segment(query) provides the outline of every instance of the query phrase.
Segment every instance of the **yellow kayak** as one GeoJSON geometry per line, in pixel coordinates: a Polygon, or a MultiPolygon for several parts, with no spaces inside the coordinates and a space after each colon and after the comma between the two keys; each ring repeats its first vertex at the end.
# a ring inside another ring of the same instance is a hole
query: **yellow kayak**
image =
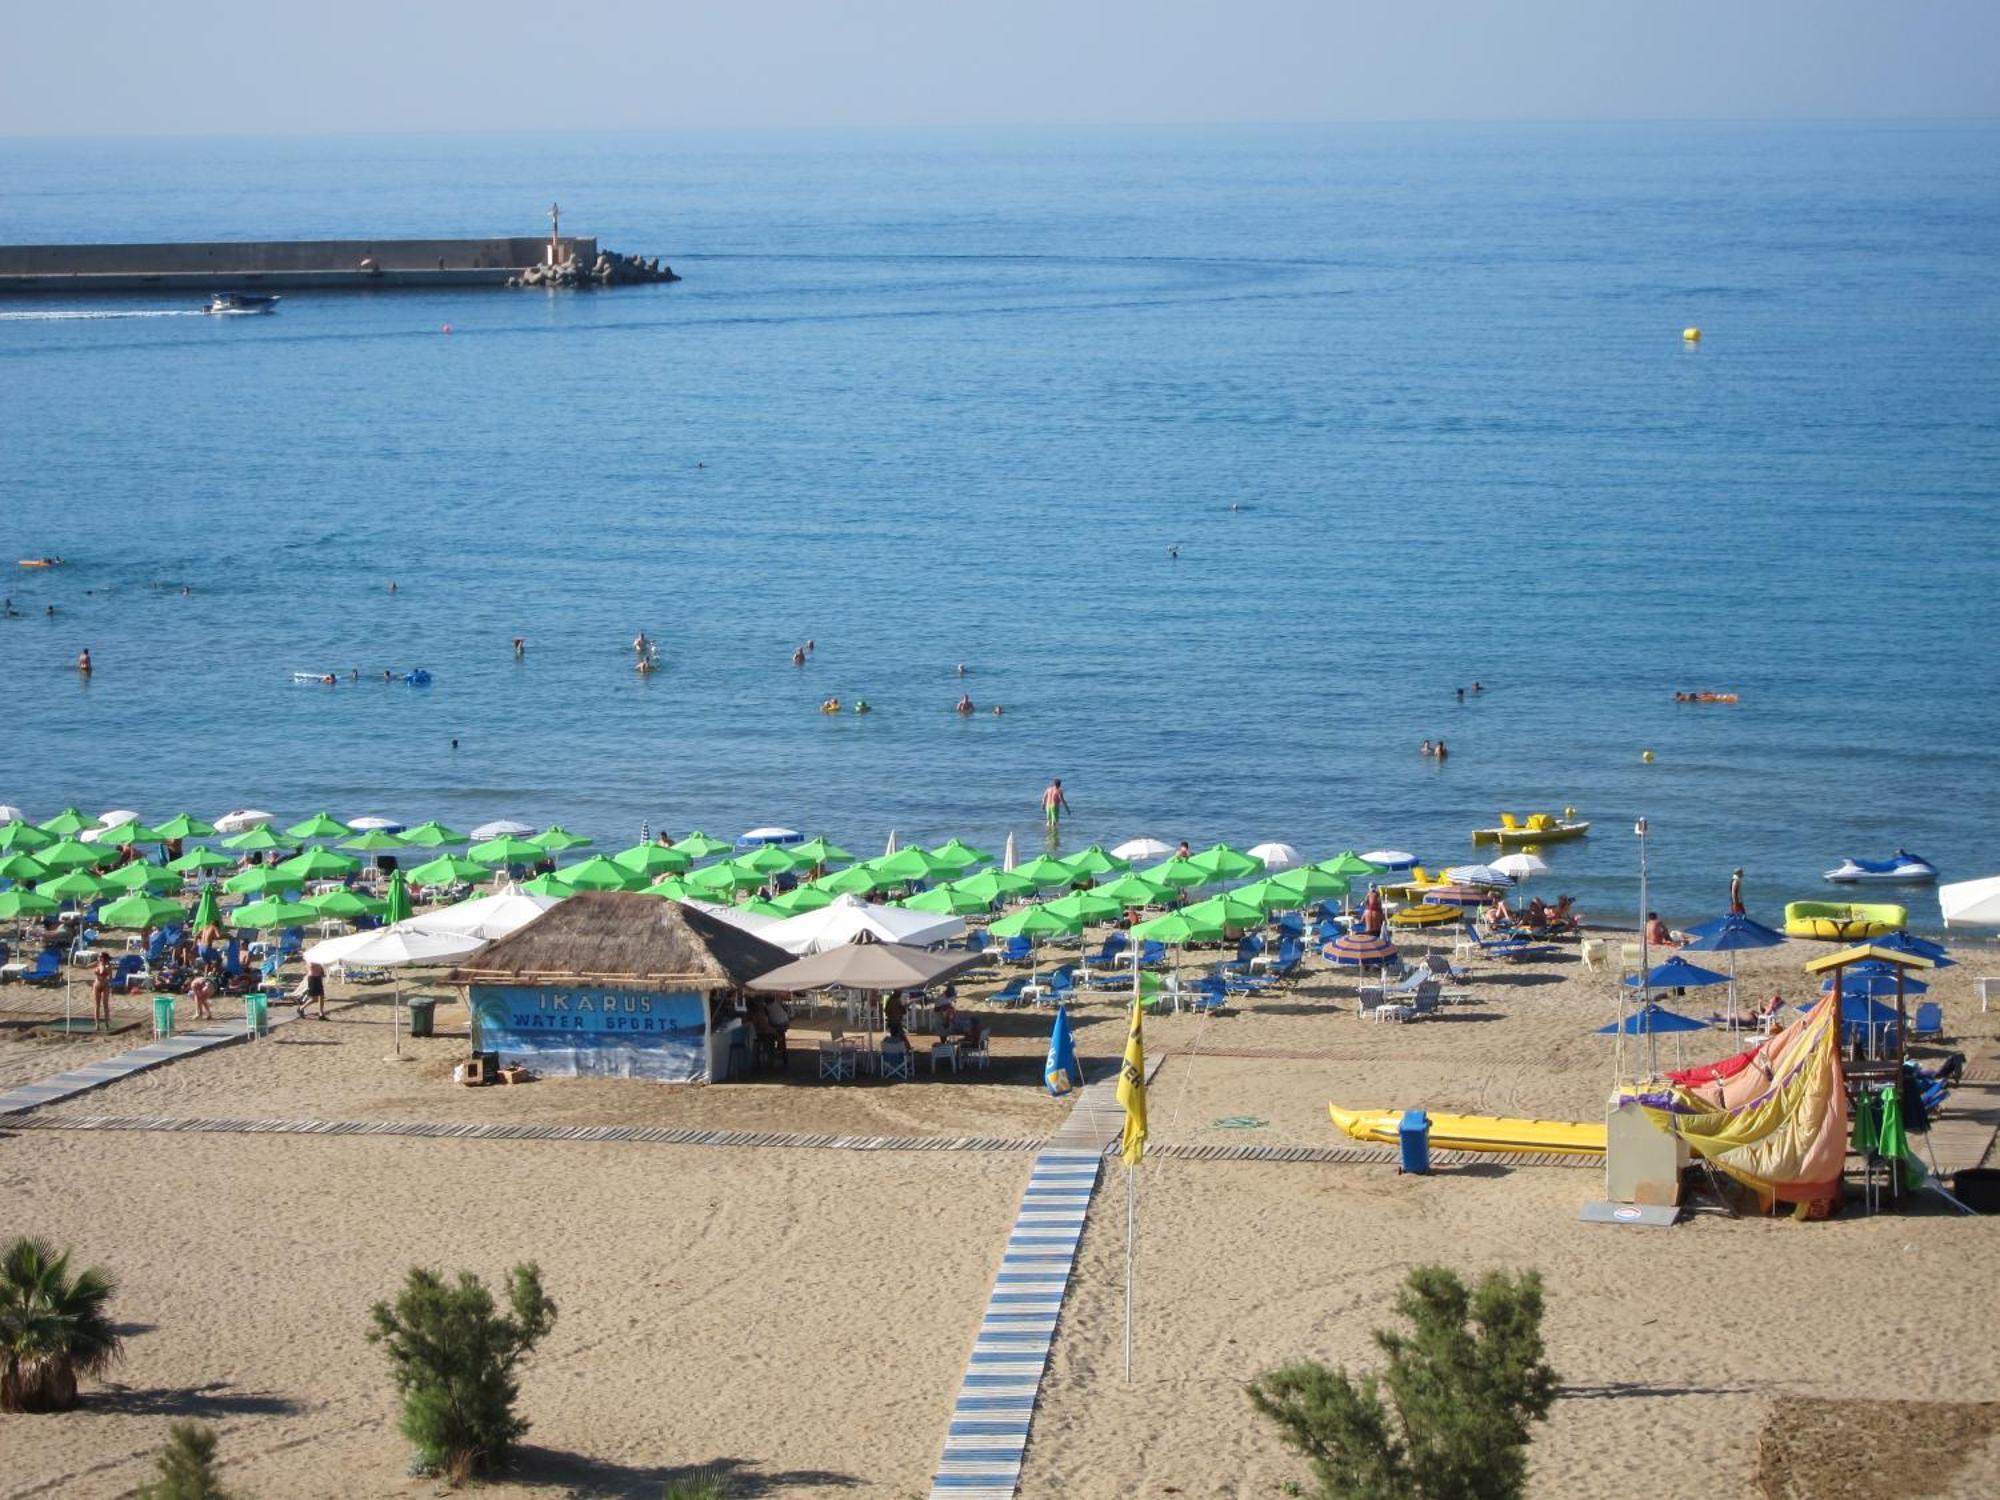
{"type": "MultiPolygon", "coordinates": [[[[1600,1156],[1605,1152],[1606,1128],[1603,1124],[1430,1113],[1430,1143],[1433,1148],[1498,1153],[1553,1153],[1600,1156]]],[[[1355,1140],[1396,1145],[1402,1111],[1370,1112],[1347,1111],[1329,1103],[1329,1113],[1334,1123],[1355,1140]]]]}

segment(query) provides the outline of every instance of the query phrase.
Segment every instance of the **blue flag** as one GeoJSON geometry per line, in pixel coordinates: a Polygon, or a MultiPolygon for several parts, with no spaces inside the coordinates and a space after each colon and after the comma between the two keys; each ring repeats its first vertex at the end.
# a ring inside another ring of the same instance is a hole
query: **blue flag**
{"type": "Polygon", "coordinates": [[[1059,1006],[1052,1029],[1044,1074],[1046,1084],[1052,1095],[1061,1096],[1082,1085],[1082,1076],[1075,1049],[1072,1030],[1066,1006],[1059,1006]]]}

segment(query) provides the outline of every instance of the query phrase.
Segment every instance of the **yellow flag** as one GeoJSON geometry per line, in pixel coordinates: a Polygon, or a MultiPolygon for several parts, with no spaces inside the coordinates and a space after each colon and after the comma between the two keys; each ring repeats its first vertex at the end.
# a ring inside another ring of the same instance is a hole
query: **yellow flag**
{"type": "Polygon", "coordinates": [[[1138,1165],[1142,1159],[1147,1135],[1145,1063],[1143,1050],[1141,1001],[1135,999],[1132,1009],[1129,1032],[1116,1097],[1126,1114],[1122,1140],[1122,1158],[1128,1167],[1138,1165]]]}

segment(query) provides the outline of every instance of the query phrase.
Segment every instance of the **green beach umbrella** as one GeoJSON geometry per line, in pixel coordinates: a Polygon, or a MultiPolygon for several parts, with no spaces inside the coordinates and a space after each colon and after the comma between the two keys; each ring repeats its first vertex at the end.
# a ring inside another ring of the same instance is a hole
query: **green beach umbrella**
{"type": "Polygon", "coordinates": [[[102,877],[107,886],[130,892],[150,891],[154,892],[180,888],[182,883],[180,875],[159,865],[137,860],[117,868],[102,877]]]}
{"type": "Polygon", "coordinates": [[[690,897],[702,898],[700,893],[689,889],[683,880],[675,877],[668,877],[642,888],[642,893],[661,897],[667,899],[684,900],[690,897]]]}
{"type": "Polygon", "coordinates": [[[475,882],[492,873],[488,867],[463,856],[444,854],[408,871],[408,881],[425,886],[442,886],[466,882],[475,882]]]}
{"type": "Polygon", "coordinates": [[[413,904],[409,891],[407,879],[400,869],[392,873],[388,884],[384,906],[384,921],[390,925],[409,919],[413,912],[413,904]]]}
{"type": "Polygon", "coordinates": [[[1332,875],[1341,876],[1366,875],[1384,873],[1385,867],[1370,862],[1350,849],[1312,867],[1332,875]]]}
{"type": "Polygon", "coordinates": [[[55,872],[26,852],[16,852],[0,857],[0,878],[31,884],[37,881],[48,878],[55,872]]]}
{"type": "Polygon", "coordinates": [[[1261,907],[1222,894],[1183,908],[1180,914],[1194,922],[1233,928],[1259,927],[1265,923],[1266,913],[1261,907]]]}
{"type": "Polygon", "coordinates": [[[911,846],[869,862],[867,868],[890,882],[900,884],[956,875],[963,867],[944,860],[917,846],[911,846]]]}
{"type": "Polygon", "coordinates": [[[817,889],[834,894],[866,895],[896,883],[893,877],[884,877],[864,864],[819,878],[810,884],[817,889]]]}
{"type": "Polygon", "coordinates": [[[70,838],[83,831],[97,826],[97,820],[82,813],[80,809],[71,806],[39,825],[42,830],[58,838],[70,838]]]}
{"type": "Polygon", "coordinates": [[[588,837],[572,833],[559,825],[552,825],[540,833],[530,836],[528,841],[551,853],[590,845],[593,841],[588,837]]]}
{"type": "Polygon", "coordinates": [[[831,843],[823,837],[816,837],[792,847],[792,852],[799,857],[801,867],[820,867],[851,863],[855,857],[848,851],[831,843]]]}
{"type": "Polygon", "coordinates": [[[531,894],[560,897],[567,897],[576,893],[554,874],[546,874],[522,883],[520,889],[531,894]]]}
{"type": "Polygon", "coordinates": [[[182,812],[155,826],[154,831],[161,842],[210,837],[217,833],[213,825],[182,812]]]}
{"type": "Polygon", "coordinates": [[[1094,894],[1118,901],[1126,908],[1162,904],[1173,894],[1173,888],[1136,873],[1130,873],[1094,888],[1094,894]]]}
{"type": "Polygon", "coordinates": [[[1135,925],[1128,932],[1134,940],[1151,940],[1173,945],[1183,946],[1190,942],[1219,941],[1226,935],[1221,923],[1193,918],[1188,915],[1188,910],[1167,913],[1135,925]]]}
{"type": "Polygon", "coordinates": [[[794,851],[780,846],[766,844],[729,861],[733,866],[755,872],[764,877],[789,872],[800,866],[802,862],[794,851]]]}
{"type": "Polygon", "coordinates": [[[292,850],[299,847],[298,841],[275,833],[267,826],[259,826],[223,839],[222,847],[248,852],[268,852],[278,850],[292,850]]]}
{"type": "Polygon", "coordinates": [[[1074,917],[1084,924],[1090,924],[1115,920],[1123,914],[1125,907],[1116,899],[1108,898],[1093,890],[1074,892],[1045,904],[1045,910],[1066,918],[1074,917]]]}
{"type": "Polygon", "coordinates": [[[995,857],[992,853],[972,846],[955,837],[946,843],[931,851],[932,856],[955,873],[962,874],[976,865],[988,863],[995,857]]]}
{"type": "Polygon", "coordinates": [[[280,874],[289,876],[299,881],[343,877],[358,871],[361,861],[325,848],[312,848],[299,854],[275,867],[280,874]]]}
{"type": "Polygon", "coordinates": [[[136,891],[102,907],[95,919],[100,926],[137,930],[185,919],[186,909],[180,904],[149,893],[136,891]]]}
{"type": "Polygon", "coordinates": [[[216,850],[204,847],[197,847],[166,863],[166,869],[183,873],[234,868],[236,860],[216,850]]]}
{"type": "Polygon", "coordinates": [[[563,884],[576,891],[626,891],[645,883],[643,876],[605,856],[599,855],[558,870],[555,875],[563,884]]]}
{"type": "Polygon", "coordinates": [[[1150,880],[1176,889],[1185,889],[1213,882],[1216,877],[1188,859],[1176,857],[1138,872],[1150,880]]]}
{"type": "Polygon", "coordinates": [[[1260,860],[1223,842],[1219,842],[1189,857],[1188,862],[1198,868],[1209,872],[1212,881],[1240,879],[1263,873],[1265,867],[1260,860]]]}
{"type": "Polygon", "coordinates": [[[286,829],[286,834],[295,839],[317,839],[322,840],[342,838],[353,834],[354,830],[322,810],[305,820],[286,829]]]}
{"type": "Polygon", "coordinates": [[[976,914],[990,910],[993,903],[961,888],[957,883],[935,887],[904,899],[899,904],[907,909],[960,916],[976,914]]]}
{"type": "Polygon", "coordinates": [[[765,882],[767,877],[756,871],[742,868],[731,862],[722,862],[693,870],[681,877],[684,885],[691,890],[702,894],[709,899],[715,899],[719,895],[731,895],[741,890],[754,889],[765,882]]]}
{"type": "Polygon", "coordinates": [[[57,841],[57,836],[46,832],[30,824],[16,822],[0,827],[0,850],[9,853],[30,851],[49,846],[57,841]]]}
{"type": "Polygon", "coordinates": [[[364,915],[379,916],[384,911],[386,902],[367,897],[356,891],[343,887],[304,899],[301,904],[311,908],[322,917],[352,920],[364,915]]]}
{"type": "Polygon", "coordinates": [[[144,844],[162,844],[168,841],[161,837],[156,829],[134,821],[106,831],[104,835],[92,842],[120,847],[144,844]]]}
{"type": "Polygon", "coordinates": [[[380,829],[369,829],[341,843],[340,847],[348,850],[370,853],[401,850],[408,847],[406,840],[399,835],[380,829]]]}
{"type": "Polygon", "coordinates": [[[1047,855],[1041,855],[1018,866],[1011,873],[1018,877],[1031,881],[1036,887],[1041,888],[1072,884],[1081,877],[1075,869],[1065,862],[1047,855]]]}
{"type": "Polygon", "coordinates": [[[1130,863],[1111,854],[1098,844],[1092,844],[1076,854],[1064,857],[1063,862],[1082,875],[1094,878],[1130,870],[1130,863]]]}
{"type": "Polygon", "coordinates": [[[831,894],[810,885],[802,885],[773,898],[768,904],[787,916],[819,909],[831,904],[834,898],[831,894]]]}
{"type": "Polygon", "coordinates": [[[676,873],[686,870],[691,862],[689,856],[657,843],[640,843],[611,856],[615,863],[639,876],[650,879],[666,873],[676,873]]]}
{"type": "Polygon", "coordinates": [[[223,881],[222,888],[232,894],[268,894],[299,889],[299,881],[280,873],[279,867],[268,865],[253,865],[240,870],[223,881]]]}
{"type": "Polygon", "coordinates": [[[1255,907],[1264,913],[1295,908],[1303,903],[1295,892],[1277,886],[1274,880],[1267,878],[1237,887],[1226,893],[1229,899],[1255,907]]]}
{"type": "Polygon", "coordinates": [[[204,884],[197,900],[191,920],[192,929],[197,932],[221,925],[221,913],[217,885],[212,880],[204,884]]]}
{"type": "Polygon", "coordinates": [[[404,843],[413,846],[429,848],[453,847],[471,843],[469,835],[451,829],[433,819],[408,830],[401,836],[404,843]]]}
{"type": "Polygon", "coordinates": [[[1085,923],[1079,918],[1052,911],[1048,905],[1030,905],[997,920],[988,926],[988,932],[995,936],[1008,937],[1023,936],[1038,940],[1050,936],[1075,936],[1080,934],[1085,923]]]}
{"type": "Polygon", "coordinates": [[[104,894],[104,885],[100,878],[82,869],[75,869],[40,883],[34,888],[38,894],[61,900],[75,900],[86,899],[104,894]]]}
{"type": "Polygon", "coordinates": [[[93,867],[116,857],[116,851],[69,838],[50,844],[37,851],[35,857],[44,865],[52,869],[67,870],[93,867]]]}
{"type": "Polygon", "coordinates": [[[696,829],[684,838],[673,843],[672,848],[687,855],[692,859],[701,859],[731,850],[734,846],[727,841],[714,838],[696,829]]]}
{"type": "Polygon", "coordinates": [[[25,917],[50,914],[59,909],[60,902],[30,889],[17,887],[0,892],[0,920],[18,920],[25,917]]]}
{"type": "Polygon", "coordinates": [[[1266,883],[1276,890],[1289,893],[1295,897],[1294,905],[1302,906],[1317,901],[1344,897],[1349,893],[1351,882],[1347,875],[1331,872],[1321,866],[1307,865],[1270,877],[1266,883]]]}
{"type": "Polygon", "coordinates": [[[467,852],[467,858],[488,866],[530,864],[545,858],[547,851],[540,846],[512,836],[503,836],[472,846],[467,852]]]}
{"type": "Polygon", "coordinates": [[[278,897],[266,897],[239,907],[227,914],[227,925],[248,929],[268,929],[299,925],[315,919],[318,914],[312,906],[278,897]]]}
{"type": "Polygon", "coordinates": [[[737,903],[737,909],[749,913],[776,918],[782,918],[791,914],[770,901],[757,899],[737,903]]]}
{"type": "Polygon", "coordinates": [[[979,898],[989,908],[1007,898],[1032,892],[1035,888],[1034,882],[1013,872],[989,869],[952,883],[951,889],[979,898]]]}

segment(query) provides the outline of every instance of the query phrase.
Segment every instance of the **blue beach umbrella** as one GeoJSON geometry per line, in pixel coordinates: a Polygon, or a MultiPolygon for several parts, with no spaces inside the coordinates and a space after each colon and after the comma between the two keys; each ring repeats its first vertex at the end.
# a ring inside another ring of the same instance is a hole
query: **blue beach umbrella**
{"type": "Polygon", "coordinates": [[[1647,1005],[1623,1017],[1619,1021],[1596,1029],[1597,1034],[1653,1035],[1707,1030],[1707,1023],[1666,1009],[1658,1005],[1647,1005]]]}
{"type": "Polygon", "coordinates": [[[1648,974],[1628,976],[1623,983],[1629,988],[1678,989],[1730,983],[1728,975],[1696,966],[1677,955],[1654,967],[1648,974]]]}
{"type": "Polygon", "coordinates": [[[1081,1086],[1083,1079],[1076,1052],[1067,1005],[1058,1007],[1051,1034],[1044,1074],[1045,1083],[1051,1095],[1062,1096],[1081,1086]]]}
{"type": "Polygon", "coordinates": [[[1915,937],[1906,931],[1900,930],[1887,936],[1867,939],[1866,945],[1873,948],[1931,959],[1933,967],[1940,968],[1956,966],[1956,961],[1948,957],[1945,946],[1932,940],[1915,937]]]}
{"type": "Polygon", "coordinates": [[[1784,934],[1741,914],[1728,914],[1689,930],[1695,940],[1684,945],[1688,951],[1716,951],[1727,952],[1780,946],[1786,941],[1784,934]]]}

